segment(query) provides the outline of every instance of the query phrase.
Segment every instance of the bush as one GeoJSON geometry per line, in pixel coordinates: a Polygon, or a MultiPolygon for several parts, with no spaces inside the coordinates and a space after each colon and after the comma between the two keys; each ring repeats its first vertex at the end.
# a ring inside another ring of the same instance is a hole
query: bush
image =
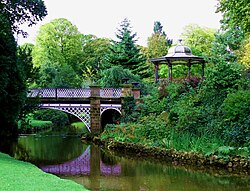
{"type": "Polygon", "coordinates": [[[122,66],[114,66],[109,69],[102,71],[101,76],[100,83],[102,87],[106,87],[119,88],[122,83],[123,83],[122,80],[124,78],[129,78],[129,79],[128,83],[135,82],[140,82],[140,77],[131,73],[131,71],[127,69],[123,69],[122,66]]]}
{"type": "Polygon", "coordinates": [[[229,144],[232,145],[236,146],[245,145],[249,144],[250,138],[250,90],[241,90],[234,93],[230,93],[224,101],[222,105],[223,119],[223,134],[229,144]]]}
{"type": "Polygon", "coordinates": [[[58,126],[56,127],[68,125],[69,124],[69,120],[67,114],[61,111],[49,109],[44,109],[40,110],[37,110],[34,114],[34,119],[46,121],[52,121],[53,125],[58,126]]]}

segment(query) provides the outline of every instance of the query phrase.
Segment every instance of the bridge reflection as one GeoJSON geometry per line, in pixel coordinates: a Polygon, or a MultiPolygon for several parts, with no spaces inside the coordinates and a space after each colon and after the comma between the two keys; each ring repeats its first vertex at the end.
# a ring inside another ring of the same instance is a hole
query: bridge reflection
{"type": "Polygon", "coordinates": [[[113,176],[117,176],[121,174],[121,165],[119,164],[107,164],[101,160],[101,158],[100,149],[94,146],[88,146],[86,150],[83,153],[83,154],[78,157],[77,158],[67,162],[60,164],[41,166],[40,168],[45,172],[54,174],[59,175],[92,175],[113,176]]]}

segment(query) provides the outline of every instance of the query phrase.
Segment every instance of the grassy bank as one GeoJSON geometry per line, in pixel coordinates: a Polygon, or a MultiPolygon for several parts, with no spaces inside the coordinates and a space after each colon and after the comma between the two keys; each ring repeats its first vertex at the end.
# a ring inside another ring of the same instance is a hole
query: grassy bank
{"type": "Polygon", "coordinates": [[[0,153],[0,165],[1,169],[0,174],[0,190],[9,191],[32,191],[36,190],[43,191],[59,191],[66,190],[73,191],[71,190],[78,191],[82,191],[86,190],[84,187],[72,181],[68,180],[61,179],[57,176],[46,173],[42,171],[35,166],[29,163],[25,162],[19,161],[5,154],[0,153]]]}

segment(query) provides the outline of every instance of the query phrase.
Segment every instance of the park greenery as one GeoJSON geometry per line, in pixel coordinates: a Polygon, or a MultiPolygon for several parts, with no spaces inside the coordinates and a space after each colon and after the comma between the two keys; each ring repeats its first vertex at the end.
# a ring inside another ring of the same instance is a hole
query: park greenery
{"type": "Polygon", "coordinates": [[[31,88],[84,88],[97,84],[103,87],[119,87],[122,82],[122,78],[130,78],[129,82],[139,82],[141,89],[141,99],[126,98],[126,114],[122,117],[120,125],[107,125],[101,136],[102,139],[111,139],[166,148],[199,152],[204,154],[239,155],[249,156],[250,150],[250,80],[249,76],[250,66],[249,62],[250,40],[250,16],[246,14],[250,7],[246,0],[234,1],[220,0],[217,9],[223,16],[220,31],[194,25],[188,25],[183,32],[183,45],[189,46],[195,55],[204,57],[206,61],[205,80],[200,80],[200,66],[192,67],[193,78],[189,81],[185,80],[187,72],[186,66],[173,66],[174,81],[166,80],[168,67],[161,66],[159,74],[162,80],[158,83],[154,83],[154,65],[147,60],[153,57],[158,57],[166,55],[170,46],[175,44],[167,35],[159,21],[153,23],[153,33],[148,39],[147,47],[137,46],[137,35],[134,31],[130,21],[127,17],[120,23],[116,35],[116,39],[99,38],[93,34],[81,34],[71,22],[64,18],[58,18],[40,27],[35,44],[26,44],[17,46],[14,35],[18,33],[26,34],[18,26],[26,21],[31,25],[44,18],[47,13],[43,1],[36,0],[31,2],[25,0],[15,4],[10,1],[0,1],[0,42],[0,63],[1,67],[0,76],[0,109],[1,120],[0,137],[10,137],[17,136],[18,121],[29,121],[20,125],[31,124],[29,119],[36,120],[50,121],[54,126],[67,125],[74,121],[66,114],[49,110],[37,111],[26,98],[26,91],[31,88]]]}

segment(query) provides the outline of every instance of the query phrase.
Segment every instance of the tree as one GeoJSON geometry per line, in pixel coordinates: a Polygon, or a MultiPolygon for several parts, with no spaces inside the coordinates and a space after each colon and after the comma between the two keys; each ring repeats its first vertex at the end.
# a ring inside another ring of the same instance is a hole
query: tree
{"type": "Polygon", "coordinates": [[[118,66],[116,65],[121,65],[123,68],[128,69],[132,71],[132,73],[140,75],[142,77],[147,77],[148,75],[148,67],[145,62],[146,60],[140,52],[139,48],[136,45],[136,33],[132,34],[132,28],[129,20],[125,18],[120,25],[120,27],[116,36],[118,39],[118,41],[113,41],[110,54],[109,53],[108,59],[109,63],[118,66]]]}
{"type": "Polygon", "coordinates": [[[213,43],[212,48],[211,60],[215,63],[219,60],[224,60],[228,62],[234,62],[237,58],[236,52],[239,50],[242,45],[244,41],[244,34],[242,30],[238,27],[234,27],[236,28],[231,28],[230,30],[224,31],[219,31],[219,32],[215,34],[215,39],[213,43]]]}
{"type": "Polygon", "coordinates": [[[184,40],[183,44],[184,44],[190,48],[191,48],[192,51],[194,55],[201,56],[207,56],[211,55],[211,52],[212,44],[215,39],[214,35],[215,33],[215,29],[207,28],[196,25],[190,24],[192,25],[187,25],[184,30],[184,31],[181,36],[182,36],[184,40]]]}
{"type": "Polygon", "coordinates": [[[16,0],[1,0],[0,5],[0,9],[3,14],[7,17],[10,22],[11,27],[13,32],[22,33],[26,37],[27,33],[19,29],[19,25],[21,24],[28,23],[28,26],[31,26],[42,20],[47,14],[47,11],[43,1],[39,0],[24,0],[20,1],[16,0]]]}
{"type": "MultiPolygon", "coordinates": [[[[75,86],[79,86],[79,82],[74,77],[80,70],[79,65],[81,61],[80,58],[81,58],[82,48],[81,35],[78,30],[76,26],[73,26],[71,22],[63,18],[53,20],[49,23],[42,26],[39,31],[34,48],[33,53],[32,52],[33,58],[34,66],[42,68],[39,71],[41,80],[38,80],[38,84],[42,86],[46,86],[46,79],[48,79],[48,85],[55,87],[59,86],[53,83],[52,84],[53,79],[62,72],[63,69],[68,68],[72,68],[75,74],[71,75],[73,78],[69,78],[67,82],[66,77],[63,81],[67,87],[74,81],[75,86]]],[[[65,76],[58,76],[58,78],[62,78],[65,76]]]]}
{"type": "Polygon", "coordinates": [[[100,83],[102,87],[106,87],[119,88],[122,83],[122,78],[129,78],[129,82],[140,82],[140,79],[138,75],[136,75],[132,74],[130,70],[126,69],[125,70],[122,66],[118,65],[119,66],[114,66],[106,70],[102,71],[101,76],[100,83]]]}
{"type": "Polygon", "coordinates": [[[33,84],[38,74],[38,68],[33,67],[33,63],[32,52],[34,45],[30,43],[27,43],[17,47],[17,57],[18,65],[23,67],[22,71],[23,71],[22,75],[26,82],[26,84],[29,88],[33,84]]]}
{"type": "Polygon", "coordinates": [[[10,23],[6,17],[6,16],[0,13],[0,54],[0,68],[1,66],[0,75],[0,112],[1,120],[0,137],[8,137],[17,135],[17,129],[16,122],[19,113],[23,105],[26,96],[25,91],[25,87],[19,66],[17,65],[16,56],[16,43],[12,31],[10,23]]]}
{"type": "Polygon", "coordinates": [[[250,71],[250,36],[248,36],[244,41],[244,42],[239,52],[239,62],[243,65],[246,70],[250,71]]]}
{"type": "Polygon", "coordinates": [[[19,66],[17,62],[16,51],[17,46],[12,32],[20,32],[18,25],[28,21],[30,26],[31,25],[43,18],[47,13],[43,1],[38,0],[30,1],[25,0],[23,1],[16,1],[6,0],[0,2],[0,64],[1,68],[0,73],[0,109],[1,122],[0,135],[1,139],[8,137],[13,137],[13,138],[17,136],[17,124],[18,116],[20,112],[26,98],[26,91],[24,79],[21,77],[23,66],[19,66]]]}
{"type": "Polygon", "coordinates": [[[162,30],[163,27],[159,21],[155,21],[157,22],[154,22],[154,27],[153,29],[154,33],[148,38],[147,49],[147,58],[151,58],[160,57],[166,55],[168,50],[172,43],[172,40],[168,39],[166,34],[165,31],[162,30]]]}
{"type": "Polygon", "coordinates": [[[81,71],[81,73],[85,80],[90,81],[96,81],[100,78],[100,74],[102,70],[109,68],[110,66],[107,62],[107,55],[109,52],[111,44],[109,39],[101,38],[97,38],[96,36],[92,35],[83,35],[82,39],[83,43],[83,48],[81,57],[82,57],[80,65],[81,71]]]}
{"type": "Polygon", "coordinates": [[[237,27],[241,28],[244,32],[245,33],[246,33],[250,32],[250,13],[249,15],[250,9],[250,4],[248,0],[219,0],[219,2],[217,8],[217,12],[221,12],[223,17],[222,21],[222,25],[223,29],[229,29],[237,27]]]}

